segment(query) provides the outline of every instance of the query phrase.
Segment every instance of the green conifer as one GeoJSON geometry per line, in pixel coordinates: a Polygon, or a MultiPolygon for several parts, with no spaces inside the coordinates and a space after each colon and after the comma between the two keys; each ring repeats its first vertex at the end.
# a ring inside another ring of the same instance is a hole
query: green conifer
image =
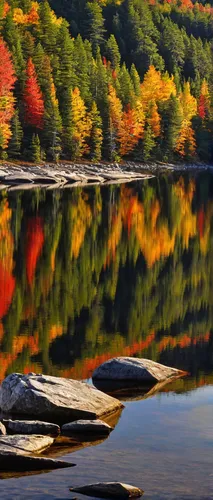
{"type": "Polygon", "coordinates": [[[39,163],[41,160],[41,153],[40,140],[38,135],[37,134],[33,134],[31,144],[31,160],[36,163],[39,163]]]}
{"type": "Polygon", "coordinates": [[[9,142],[8,149],[8,153],[11,158],[16,158],[20,156],[21,147],[22,143],[23,136],[23,132],[20,121],[19,116],[19,111],[17,108],[16,110],[13,117],[11,121],[11,128],[12,136],[9,142]]]}

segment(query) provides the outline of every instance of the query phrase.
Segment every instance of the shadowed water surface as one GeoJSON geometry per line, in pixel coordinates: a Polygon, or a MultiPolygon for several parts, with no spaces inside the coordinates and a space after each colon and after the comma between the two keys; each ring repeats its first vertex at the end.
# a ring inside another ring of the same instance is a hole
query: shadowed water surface
{"type": "Polygon", "coordinates": [[[213,332],[213,300],[212,289],[213,265],[213,178],[210,172],[195,174],[171,174],[133,184],[54,191],[18,192],[1,192],[0,206],[0,379],[13,371],[26,372],[31,371],[81,379],[89,379],[94,369],[102,362],[116,355],[146,357],[190,372],[190,377],[173,382],[148,395],[136,394],[121,395],[126,406],[111,436],[98,446],[85,448],[64,456],[78,465],[75,469],[56,471],[46,474],[2,480],[0,486],[2,498],[9,499],[65,499],[82,496],[69,492],[69,487],[99,480],[118,480],[142,487],[146,499],[205,500],[213,498],[213,474],[212,470],[213,448],[213,332]]]}

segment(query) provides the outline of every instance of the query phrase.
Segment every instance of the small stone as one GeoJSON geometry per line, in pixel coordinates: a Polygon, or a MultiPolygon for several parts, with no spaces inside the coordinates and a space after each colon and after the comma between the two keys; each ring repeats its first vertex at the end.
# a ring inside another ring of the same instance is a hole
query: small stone
{"type": "Polygon", "coordinates": [[[96,420],[85,420],[81,419],[83,420],[79,420],[65,424],[61,427],[62,434],[66,435],[85,434],[104,435],[108,435],[113,429],[113,428],[103,421],[98,419],[96,420]]]}
{"type": "Polygon", "coordinates": [[[1,422],[0,423],[0,435],[6,435],[6,429],[5,425],[1,422]]]}
{"type": "Polygon", "coordinates": [[[84,494],[88,496],[103,498],[138,498],[142,496],[144,492],[139,488],[127,484],[116,482],[106,482],[102,483],[99,483],[82,486],[83,487],[70,488],[70,491],[72,491],[84,494]]]}
{"type": "Polygon", "coordinates": [[[35,420],[36,421],[20,420],[10,420],[12,419],[5,420],[4,418],[3,422],[7,430],[12,434],[27,434],[52,435],[57,436],[60,432],[60,427],[56,424],[41,421],[35,420]]]}
{"type": "Polygon", "coordinates": [[[72,463],[64,461],[48,458],[22,453],[15,453],[9,450],[0,451],[0,471],[8,472],[15,471],[20,471],[25,472],[40,470],[51,470],[55,469],[72,467],[76,465],[72,463]]]}

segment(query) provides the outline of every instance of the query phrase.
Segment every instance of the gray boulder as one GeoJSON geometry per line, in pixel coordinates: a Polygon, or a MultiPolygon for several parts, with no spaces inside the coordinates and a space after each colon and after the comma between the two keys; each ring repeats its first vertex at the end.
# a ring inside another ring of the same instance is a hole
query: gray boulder
{"type": "Polygon", "coordinates": [[[56,421],[60,420],[65,422],[78,419],[94,419],[112,413],[117,410],[122,408],[123,406],[119,401],[105,394],[88,384],[74,380],[44,375],[29,374],[25,375],[13,373],[3,381],[0,392],[0,407],[4,413],[10,413],[24,415],[36,415],[45,420],[56,421]]]}
{"type": "Polygon", "coordinates": [[[6,429],[5,425],[1,422],[0,423],[0,435],[6,435],[6,429]]]}
{"type": "Polygon", "coordinates": [[[85,435],[85,434],[102,435],[108,435],[113,429],[113,428],[103,421],[98,419],[96,420],[79,420],[65,424],[62,426],[61,431],[63,435],[67,435],[71,436],[76,434],[80,434],[85,435]]]}
{"type": "Polygon", "coordinates": [[[173,368],[162,365],[151,360],[141,358],[123,357],[117,357],[105,362],[96,369],[93,374],[93,380],[118,380],[129,381],[148,382],[152,383],[162,381],[168,379],[180,377],[186,375],[186,372],[173,368]]]}
{"type": "Polygon", "coordinates": [[[105,482],[103,483],[97,483],[75,488],[70,488],[70,491],[76,492],[90,496],[102,498],[137,498],[142,496],[144,492],[140,489],[136,487],[127,484],[116,482],[105,482]]]}
{"type": "Polygon", "coordinates": [[[34,420],[36,421],[20,420],[10,420],[12,419],[5,420],[4,418],[3,422],[8,432],[12,434],[31,434],[50,435],[57,436],[60,432],[60,427],[56,424],[40,421],[34,420]]]}
{"type": "Polygon", "coordinates": [[[49,436],[31,435],[32,436],[26,435],[7,435],[5,436],[0,436],[0,452],[6,451],[10,451],[16,453],[40,453],[54,443],[54,439],[49,436]]]}

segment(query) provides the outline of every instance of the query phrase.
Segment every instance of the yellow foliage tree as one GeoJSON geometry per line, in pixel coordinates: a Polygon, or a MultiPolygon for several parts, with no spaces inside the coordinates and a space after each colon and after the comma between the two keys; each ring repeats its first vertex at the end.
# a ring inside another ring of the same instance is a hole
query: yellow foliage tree
{"type": "Polygon", "coordinates": [[[193,117],[197,114],[197,102],[195,97],[191,93],[190,86],[190,82],[185,82],[182,93],[181,93],[179,98],[180,102],[181,111],[182,111],[183,120],[178,140],[177,141],[176,150],[182,157],[194,155],[196,148],[196,144],[195,135],[191,125],[191,121],[193,117]]]}
{"type": "Polygon", "coordinates": [[[73,131],[72,135],[73,151],[73,158],[79,158],[84,154],[89,153],[89,147],[87,143],[87,139],[91,136],[90,135],[92,124],[91,119],[88,113],[85,105],[80,93],[79,89],[76,87],[71,94],[72,117],[73,131]]]}
{"type": "Polygon", "coordinates": [[[161,130],[160,121],[160,114],[159,116],[157,105],[155,101],[151,101],[149,107],[147,121],[150,126],[154,137],[159,137],[160,135],[161,130]]]}
{"type": "Polygon", "coordinates": [[[141,85],[141,95],[142,103],[145,110],[148,106],[151,100],[155,100],[156,102],[161,101],[165,101],[169,99],[172,94],[176,96],[176,87],[172,77],[171,79],[167,73],[162,76],[160,72],[156,70],[154,66],[151,65],[148,70],[141,85]]]}

